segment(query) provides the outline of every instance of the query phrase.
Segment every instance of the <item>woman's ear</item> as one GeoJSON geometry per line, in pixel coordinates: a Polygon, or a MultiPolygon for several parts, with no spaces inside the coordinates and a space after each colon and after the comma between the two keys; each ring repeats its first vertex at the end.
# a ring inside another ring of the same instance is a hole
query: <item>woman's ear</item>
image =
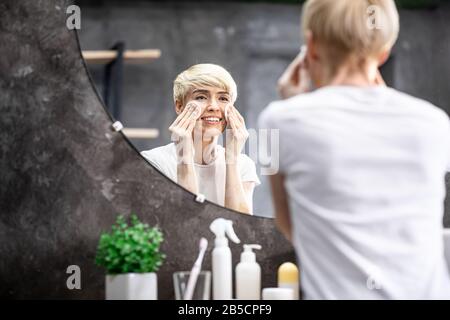
{"type": "Polygon", "coordinates": [[[310,61],[316,60],[318,59],[316,42],[315,41],[313,34],[311,30],[307,30],[305,36],[306,36],[307,52],[307,60],[310,61]]]}
{"type": "Polygon", "coordinates": [[[181,101],[177,100],[175,102],[175,110],[177,114],[180,114],[183,110],[183,105],[181,101]]]}

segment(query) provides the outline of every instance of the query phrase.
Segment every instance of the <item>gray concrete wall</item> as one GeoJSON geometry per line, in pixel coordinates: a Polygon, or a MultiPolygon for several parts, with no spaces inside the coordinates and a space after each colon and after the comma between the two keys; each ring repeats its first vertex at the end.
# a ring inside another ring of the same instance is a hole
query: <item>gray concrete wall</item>
{"type": "MultiPolygon", "coordinates": [[[[229,70],[238,84],[239,95],[236,105],[243,115],[249,128],[255,128],[258,114],[269,102],[277,98],[275,87],[276,81],[286,66],[296,54],[301,42],[299,33],[300,5],[288,5],[198,2],[165,3],[137,1],[125,2],[107,2],[100,6],[90,6],[82,2],[82,26],[80,37],[82,49],[104,49],[110,47],[115,41],[124,40],[130,49],[157,48],[162,50],[162,58],[148,65],[126,66],[122,122],[127,126],[159,128],[161,135],[158,139],[146,141],[138,140],[133,141],[140,150],[152,148],[169,142],[168,127],[175,117],[172,99],[172,82],[176,74],[195,63],[211,62],[221,64],[229,70]]],[[[436,10],[401,10],[401,34],[394,51],[395,57],[385,71],[392,85],[401,90],[433,102],[445,110],[450,112],[450,91],[447,86],[450,81],[450,6],[442,6],[436,10]]],[[[256,215],[273,216],[268,180],[262,176],[263,184],[256,189],[254,198],[256,215]]],[[[97,85],[101,86],[102,67],[91,67],[97,85]]]]}

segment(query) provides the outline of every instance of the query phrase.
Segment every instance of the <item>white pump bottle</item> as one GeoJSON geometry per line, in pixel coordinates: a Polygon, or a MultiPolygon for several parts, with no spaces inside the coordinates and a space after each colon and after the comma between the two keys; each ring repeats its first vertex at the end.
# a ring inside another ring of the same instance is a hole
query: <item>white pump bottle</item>
{"type": "Polygon", "coordinates": [[[212,263],[213,285],[213,300],[232,300],[232,260],[231,251],[228,245],[228,240],[226,234],[234,243],[240,243],[240,241],[235,233],[233,229],[232,221],[221,218],[218,218],[213,221],[210,226],[210,230],[215,234],[215,246],[212,252],[212,263]]]}
{"type": "Polygon", "coordinates": [[[256,249],[260,250],[261,246],[256,244],[248,245],[244,243],[244,250],[241,254],[241,259],[240,263],[236,267],[236,298],[239,300],[260,300],[261,292],[261,269],[259,265],[256,261],[256,256],[252,249],[256,249]]]}

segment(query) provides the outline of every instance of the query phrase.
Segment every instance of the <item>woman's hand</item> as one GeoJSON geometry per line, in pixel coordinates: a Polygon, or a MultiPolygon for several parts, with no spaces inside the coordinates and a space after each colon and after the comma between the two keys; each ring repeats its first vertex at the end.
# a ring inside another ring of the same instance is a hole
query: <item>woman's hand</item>
{"type": "Polygon", "coordinates": [[[291,63],[284,72],[278,81],[278,93],[282,99],[286,99],[296,95],[310,91],[310,79],[307,67],[306,59],[306,47],[303,47],[301,51],[297,56],[291,63]]]}
{"type": "Polygon", "coordinates": [[[249,135],[245,125],[245,121],[234,106],[230,104],[226,107],[225,116],[226,114],[226,119],[230,128],[226,130],[226,146],[225,150],[226,162],[228,164],[236,164],[238,157],[242,150],[249,135]]]}
{"type": "Polygon", "coordinates": [[[193,142],[192,133],[195,126],[197,120],[201,114],[201,106],[193,102],[189,102],[184,109],[178,116],[169,128],[169,130],[171,133],[171,140],[175,143],[177,147],[177,151],[178,163],[182,163],[186,164],[189,163],[193,163],[194,152],[193,147],[193,142]]]}

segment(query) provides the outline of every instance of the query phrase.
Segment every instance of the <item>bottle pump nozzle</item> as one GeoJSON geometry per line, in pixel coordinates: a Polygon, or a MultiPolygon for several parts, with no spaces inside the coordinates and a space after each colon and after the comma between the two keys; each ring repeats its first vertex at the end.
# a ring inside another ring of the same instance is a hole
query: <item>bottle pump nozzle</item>
{"type": "Polygon", "coordinates": [[[226,234],[232,241],[236,243],[240,243],[239,239],[235,233],[233,227],[233,223],[231,220],[227,220],[222,218],[217,218],[212,222],[210,226],[210,230],[216,235],[215,244],[217,246],[224,246],[228,245],[228,241],[225,235],[226,234]]]}
{"type": "Polygon", "coordinates": [[[244,244],[243,247],[244,247],[244,251],[241,254],[241,261],[244,262],[252,262],[256,261],[256,257],[254,252],[251,250],[254,249],[260,250],[262,248],[260,245],[256,244],[244,244]]]}

